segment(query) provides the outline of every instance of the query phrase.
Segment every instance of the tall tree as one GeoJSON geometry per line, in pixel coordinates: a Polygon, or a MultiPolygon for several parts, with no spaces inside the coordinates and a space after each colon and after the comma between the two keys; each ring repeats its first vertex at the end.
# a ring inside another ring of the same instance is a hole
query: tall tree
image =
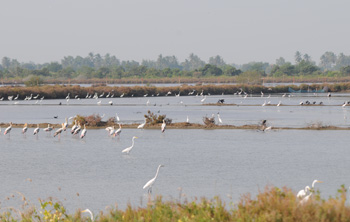
{"type": "Polygon", "coordinates": [[[209,60],[209,64],[212,65],[219,67],[225,66],[226,64],[221,56],[218,55],[214,57],[210,57],[209,60]]]}
{"type": "Polygon", "coordinates": [[[281,66],[285,64],[286,62],[284,58],[283,57],[279,57],[281,58],[276,59],[276,65],[281,66]]]}
{"type": "Polygon", "coordinates": [[[301,62],[302,60],[302,56],[300,52],[298,51],[297,50],[294,57],[295,59],[295,63],[297,64],[301,62]]]}
{"type": "Polygon", "coordinates": [[[320,67],[321,67],[327,70],[332,70],[333,66],[334,66],[337,59],[337,56],[332,52],[328,51],[324,53],[320,58],[320,67]]]}
{"type": "Polygon", "coordinates": [[[2,64],[3,68],[8,69],[10,67],[11,63],[11,59],[7,57],[3,57],[2,60],[2,64]]]}

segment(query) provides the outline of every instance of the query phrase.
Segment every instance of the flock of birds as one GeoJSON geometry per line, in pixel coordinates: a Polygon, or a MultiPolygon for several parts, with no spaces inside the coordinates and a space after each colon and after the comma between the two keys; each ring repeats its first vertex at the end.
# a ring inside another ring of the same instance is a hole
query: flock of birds
{"type": "MultiPolygon", "coordinates": [[[[79,137],[82,139],[86,136],[87,132],[86,126],[84,123],[84,128],[82,128],[80,123],[77,124],[76,120],[75,123],[72,127],[71,130],[71,134],[74,135],[80,135],[79,137]]],[[[68,122],[66,117],[66,121],[63,123],[62,123],[60,128],[56,130],[53,136],[55,137],[58,135],[59,138],[61,134],[61,133],[65,131],[67,131],[68,126],[68,122]]],[[[10,135],[12,128],[12,122],[10,122],[8,127],[4,130],[4,135],[10,135]]],[[[49,123],[47,127],[43,129],[43,131],[51,133],[54,129],[49,123]]],[[[29,124],[25,123],[22,129],[22,134],[26,134],[28,130],[28,125],[29,124]]],[[[34,135],[38,135],[40,131],[39,123],[38,125],[37,123],[37,127],[34,129],[33,134],[34,135]]],[[[0,128],[0,134],[1,132],[1,126],[0,128]]]]}

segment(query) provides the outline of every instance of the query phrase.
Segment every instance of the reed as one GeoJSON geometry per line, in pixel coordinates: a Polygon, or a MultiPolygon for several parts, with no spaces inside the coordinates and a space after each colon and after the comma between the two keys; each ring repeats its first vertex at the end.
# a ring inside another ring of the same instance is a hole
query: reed
{"type": "MultiPolygon", "coordinates": [[[[267,187],[262,191],[260,191],[256,197],[252,198],[250,194],[243,195],[237,204],[232,203],[226,204],[218,196],[211,199],[206,198],[194,199],[190,201],[186,199],[182,200],[163,200],[163,197],[158,196],[153,199],[149,197],[149,201],[145,207],[133,207],[129,204],[124,211],[116,207],[106,212],[101,211],[99,214],[93,216],[95,221],[174,221],[178,222],[193,221],[297,221],[304,222],[308,221],[341,222],[350,221],[350,206],[346,204],[347,191],[343,185],[338,190],[335,197],[331,197],[327,200],[321,198],[320,194],[317,190],[310,201],[303,204],[296,197],[295,192],[288,188],[267,187]]],[[[0,218],[1,221],[90,221],[90,215],[82,215],[80,208],[73,214],[68,214],[65,208],[59,201],[50,198],[45,201],[40,200],[40,208],[36,208],[31,205],[20,209],[9,208],[1,209],[0,218]]]]}

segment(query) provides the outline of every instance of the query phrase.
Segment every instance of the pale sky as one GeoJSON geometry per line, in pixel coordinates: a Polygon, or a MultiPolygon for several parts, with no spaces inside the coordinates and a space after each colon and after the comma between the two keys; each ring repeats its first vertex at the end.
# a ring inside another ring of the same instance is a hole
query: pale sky
{"type": "Polygon", "coordinates": [[[303,54],[307,52],[317,63],[322,54],[327,51],[332,51],[337,54],[342,52],[346,55],[350,55],[350,30],[349,26],[350,18],[350,0],[344,0],[194,0],[0,0],[0,59],[5,56],[24,62],[32,61],[36,63],[59,61],[65,56],[87,56],[89,52],[104,54],[109,53],[121,60],[135,60],[140,62],[144,59],[156,60],[159,54],[166,56],[176,55],[180,63],[192,53],[198,55],[201,59],[207,62],[209,57],[219,55],[223,57],[226,63],[232,63],[241,64],[253,61],[275,63],[275,60],[281,56],[294,63],[294,55],[297,50],[303,54]]]}

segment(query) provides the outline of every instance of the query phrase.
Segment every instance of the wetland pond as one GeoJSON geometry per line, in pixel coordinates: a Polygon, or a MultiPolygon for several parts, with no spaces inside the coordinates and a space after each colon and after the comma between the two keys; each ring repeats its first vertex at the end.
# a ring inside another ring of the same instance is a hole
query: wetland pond
{"type": "MultiPolygon", "coordinates": [[[[161,195],[166,199],[189,199],[219,196],[227,203],[237,203],[241,195],[250,193],[254,196],[268,185],[289,187],[297,191],[312,183],[315,178],[325,182],[316,185],[324,199],[336,194],[336,190],[343,184],[350,186],[349,161],[349,130],[273,130],[265,132],[254,130],[243,130],[167,129],[165,133],[152,129],[123,129],[120,137],[111,138],[105,129],[89,129],[85,138],[80,139],[71,135],[69,131],[63,133],[59,139],[41,130],[38,136],[32,135],[33,129],[29,129],[26,135],[21,134],[21,128],[13,128],[10,135],[1,135],[0,175],[2,179],[0,194],[2,207],[21,205],[21,200],[7,197],[20,191],[32,204],[38,204],[38,198],[53,197],[62,202],[71,214],[78,208],[83,209],[88,208],[95,212],[102,210],[117,203],[119,208],[124,209],[129,202],[132,206],[145,206],[148,199],[147,190],[141,189],[147,181],[154,177],[158,165],[163,164],[153,188],[152,196],[161,195]],[[137,136],[133,150],[127,155],[120,153],[124,148],[129,147],[133,136],[137,136]]],[[[65,118],[76,115],[104,114],[106,119],[114,116],[117,112],[123,124],[143,122],[143,115],[149,110],[158,114],[165,114],[175,122],[184,122],[189,115],[190,122],[201,123],[203,116],[210,116],[219,112],[224,124],[242,125],[247,124],[256,124],[267,118],[269,126],[304,127],[313,122],[348,128],[348,108],[340,105],[349,98],[347,94],[339,94],[329,98],[324,95],[296,95],[285,98],[277,95],[269,97],[249,96],[245,99],[237,96],[208,96],[205,103],[216,103],[218,99],[224,98],[226,103],[241,104],[237,106],[211,106],[201,105],[201,97],[159,97],[76,100],[45,100],[41,102],[29,101],[20,101],[15,106],[14,101],[1,101],[0,106],[3,114],[0,118],[0,122],[31,123],[63,123],[65,118]],[[300,106],[299,102],[304,100],[323,102],[324,106],[300,106]],[[260,106],[266,99],[275,105],[281,100],[285,106],[260,106]],[[113,100],[113,106],[108,105],[109,100],[113,100]],[[101,100],[101,106],[95,103],[101,100]],[[57,119],[52,118],[57,115],[57,119]]]]}

